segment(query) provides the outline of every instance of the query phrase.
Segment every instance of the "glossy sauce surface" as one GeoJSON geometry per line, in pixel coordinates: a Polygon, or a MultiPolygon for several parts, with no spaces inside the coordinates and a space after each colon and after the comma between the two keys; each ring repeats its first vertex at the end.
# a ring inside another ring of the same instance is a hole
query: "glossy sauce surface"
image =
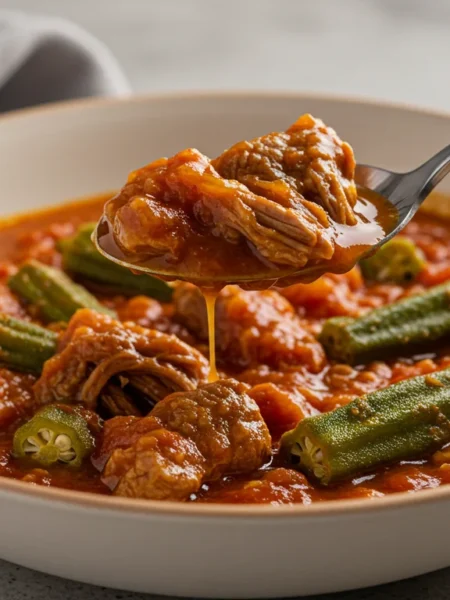
{"type": "Polygon", "coordinates": [[[101,219],[96,231],[98,248],[121,264],[131,265],[138,270],[142,269],[168,280],[185,280],[198,286],[204,295],[208,314],[210,375],[208,381],[214,381],[218,378],[216,366],[214,317],[215,301],[219,292],[226,284],[237,283],[245,290],[265,289],[275,285],[282,287],[289,285],[314,281],[325,272],[340,273],[349,271],[359,259],[386,236],[397,224],[397,211],[386,199],[369,190],[360,188],[355,208],[356,224],[351,226],[337,223],[331,220],[328,235],[335,248],[331,260],[312,261],[299,270],[275,265],[260,255],[254,247],[244,238],[233,244],[202,229],[196,219],[186,214],[184,226],[191,232],[185,243],[189,249],[176,263],[162,255],[140,260],[138,255],[126,255],[116,243],[113,228],[104,214],[101,219]]]}
{"type": "MultiPolygon", "coordinates": [[[[218,352],[219,375],[228,374],[248,383],[274,439],[273,458],[263,469],[246,477],[227,477],[213,484],[206,485],[191,500],[196,502],[261,503],[311,502],[356,497],[375,497],[398,491],[411,492],[450,483],[450,452],[441,452],[428,460],[406,463],[358,478],[351,482],[323,489],[283,463],[277,453],[277,441],[282,433],[306,415],[329,410],[347,403],[355,397],[412,376],[429,373],[450,366],[450,350],[441,346],[430,354],[374,363],[362,367],[334,364],[324,360],[313,371],[300,364],[289,364],[285,357],[293,355],[292,333],[295,326],[313,335],[319,331],[323,319],[337,315],[355,315],[450,279],[450,224],[419,214],[405,232],[423,250],[428,264],[416,283],[406,288],[389,284],[369,285],[364,282],[357,267],[344,275],[326,275],[310,285],[300,283],[263,297],[258,291],[247,297],[245,309],[251,316],[254,336],[251,342],[266,360],[259,364],[238,362],[233,356],[218,352]],[[278,318],[275,331],[277,348],[267,336],[257,334],[278,318]],[[274,392],[275,384],[280,391],[274,392]]],[[[27,316],[26,309],[9,291],[4,283],[22,260],[31,257],[59,266],[60,258],[55,246],[57,240],[70,235],[80,223],[98,219],[106,196],[100,196],[87,202],[65,205],[51,210],[4,222],[0,229],[0,310],[19,317],[27,316]]],[[[38,469],[28,462],[13,458],[10,452],[12,432],[34,409],[32,388],[34,377],[0,369],[0,475],[43,485],[110,493],[100,480],[100,474],[89,462],[76,472],[63,467],[38,469]]],[[[142,296],[129,299],[116,296],[100,299],[106,304],[115,308],[122,320],[132,320],[144,326],[174,333],[206,353],[208,348],[204,340],[198,339],[173,317],[173,307],[142,296]]]]}
{"type": "Polygon", "coordinates": [[[331,260],[311,262],[299,270],[280,265],[275,265],[260,255],[244,237],[236,243],[231,243],[224,239],[203,231],[196,220],[186,215],[186,225],[191,233],[186,244],[190,249],[176,262],[164,255],[145,258],[141,260],[138,255],[127,255],[116,245],[111,225],[105,215],[101,218],[97,231],[97,246],[107,255],[121,263],[131,264],[137,269],[156,274],[167,280],[184,280],[197,285],[203,290],[220,291],[224,285],[235,283],[248,290],[264,289],[273,285],[284,286],[300,282],[308,282],[314,280],[324,272],[338,273],[348,271],[364,253],[386,236],[397,225],[397,213],[395,208],[381,196],[361,187],[355,209],[357,224],[352,226],[344,225],[331,221],[328,234],[336,249],[331,260]]]}

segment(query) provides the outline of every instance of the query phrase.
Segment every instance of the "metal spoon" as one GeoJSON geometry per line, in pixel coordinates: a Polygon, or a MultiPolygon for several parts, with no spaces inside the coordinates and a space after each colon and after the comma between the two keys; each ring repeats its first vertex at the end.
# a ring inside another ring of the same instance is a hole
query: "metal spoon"
{"type": "Polygon", "coordinates": [[[398,213],[398,224],[385,237],[372,247],[371,252],[385,243],[403,229],[416,213],[421,205],[431,192],[450,171],[450,144],[430,159],[414,170],[404,173],[397,173],[367,165],[357,165],[355,176],[356,183],[371,190],[385,197],[396,209],[398,213]]]}
{"type": "MultiPolygon", "coordinates": [[[[356,166],[355,179],[356,184],[380,194],[396,208],[398,215],[397,225],[388,232],[386,236],[361,254],[358,259],[373,253],[377,249],[402,230],[412,218],[429,194],[450,171],[450,144],[416,169],[405,173],[398,173],[372,166],[360,164],[356,166]]],[[[98,250],[107,258],[134,271],[159,276],[190,281],[198,284],[209,283],[208,279],[203,280],[197,273],[193,278],[186,274],[180,275],[176,273],[162,272],[157,272],[144,265],[134,264],[127,262],[124,256],[115,256],[103,247],[99,233],[100,223],[93,235],[93,240],[98,250]]],[[[291,278],[307,282],[315,279],[327,271],[327,263],[304,268],[296,273],[291,270],[278,270],[263,279],[270,284],[282,279],[291,278]]],[[[261,274],[253,278],[248,276],[234,276],[225,275],[215,278],[215,283],[220,283],[224,285],[229,283],[250,284],[246,287],[261,280],[261,274]]],[[[351,268],[354,264],[349,264],[347,270],[351,268]]]]}

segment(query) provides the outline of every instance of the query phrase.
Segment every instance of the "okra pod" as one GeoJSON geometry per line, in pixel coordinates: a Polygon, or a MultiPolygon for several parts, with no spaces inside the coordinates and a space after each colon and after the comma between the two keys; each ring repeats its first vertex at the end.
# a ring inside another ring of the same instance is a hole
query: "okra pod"
{"type": "Polygon", "coordinates": [[[410,296],[396,303],[377,308],[358,318],[342,317],[333,317],[325,322],[319,338],[329,358],[350,364],[361,364],[372,360],[383,359],[394,353],[399,353],[403,350],[410,352],[450,334],[450,282],[430,289],[423,293],[410,296]]]}
{"type": "Polygon", "coordinates": [[[8,282],[10,289],[36,308],[42,317],[48,321],[68,321],[77,310],[83,308],[89,308],[96,311],[114,316],[114,312],[101,305],[96,298],[83,287],[73,282],[64,272],[35,260],[29,260],[23,264],[15,275],[11,276],[8,282]]]}
{"type": "Polygon", "coordinates": [[[405,237],[399,236],[389,241],[380,248],[374,255],[359,262],[364,277],[369,280],[382,283],[393,283],[404,284],[413,281],[422,270],[426,264],[423,254],[413,241],[405,237]]]}
{"type": "Polygon", "coordinates": [[[41,372],[44,362],[56,353],[57,339],[57,334],[41,327],[28,322],[14,318],[4,314],[0,314],[0,364],[5,367],[16,370],[38,374],[41,372]]]}
{"type": "Polygon", "coordinates": [[[26,423],[16,430],[13,441],[13,451],[16,457],[29,458],[35,461],[40,465],[46,467],[56,463],[61,463],[76,467],[80,466],[84,458],[90,454],[94,447],[94,439],[90,432],[87,422],[82,416],[69,407],[64,409],[53,405],[49,405],[40,410],[26,423]]]}
{"type": "Polygon", "coordinates": [[[330,412],[307,418],[300,422],[295,429],[284,434],[281,441],[282,449],[296,466],[316,478],[324,485],[353,477],[381,466],[408,459],[419,459],[427,456],[450,441],[450,368],[437,373],[412,378],[366,395],[330,412]]]}
{"type": "Polygon", "coordinates": [[[129,270],[109,260],[99,253],[91,239],[95,227],[94,223],[87,223],[79,228],[74,236],[60,241],[58,246],[62,254],[64,269],[78,276],[87,284],[97,284],[108,292],[131,296],[142,294],[155,298],[162,302],[169,302],[172,297],[173,290],[168,284],[154,277],[145,275],[135,275],[129,270]]]}

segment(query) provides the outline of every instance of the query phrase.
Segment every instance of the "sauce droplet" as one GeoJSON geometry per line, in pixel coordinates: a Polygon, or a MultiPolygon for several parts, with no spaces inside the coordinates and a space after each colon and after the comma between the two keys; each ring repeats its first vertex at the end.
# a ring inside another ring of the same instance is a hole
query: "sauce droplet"
{"type": "Polygon", "coordinates": [[[208,327],[209,349],[209,354],[210,368],[208,378],[208,382],[215,382],[219,378],[216,367],[215,338],[215,302],[218,294],[210,290],[206,291],[203,290],[203,295],[205,299],[207,310],[208,327]]]}

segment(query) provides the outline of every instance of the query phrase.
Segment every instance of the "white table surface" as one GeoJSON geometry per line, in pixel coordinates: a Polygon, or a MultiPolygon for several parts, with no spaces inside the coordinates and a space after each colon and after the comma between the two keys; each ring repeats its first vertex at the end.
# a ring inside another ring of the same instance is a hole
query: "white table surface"
{"type": "MultiPolygon", "coordinates": [[[[0,8],[13,8],[68,17],[83,26],[109,46],[122,66],[136,92],[193,89],[274,89],[319,91],[372,97],[450,110],[450,0],[0,0],[0,8]]],[[[82,600],[139,600],[145,597],[70,582],[44,575],[0,561],[0,600],[82,600]]],[[[418,578],[378,588],[334,595],[332,600],[442,600],[450,598],[450,569],[418,578]]]]}

